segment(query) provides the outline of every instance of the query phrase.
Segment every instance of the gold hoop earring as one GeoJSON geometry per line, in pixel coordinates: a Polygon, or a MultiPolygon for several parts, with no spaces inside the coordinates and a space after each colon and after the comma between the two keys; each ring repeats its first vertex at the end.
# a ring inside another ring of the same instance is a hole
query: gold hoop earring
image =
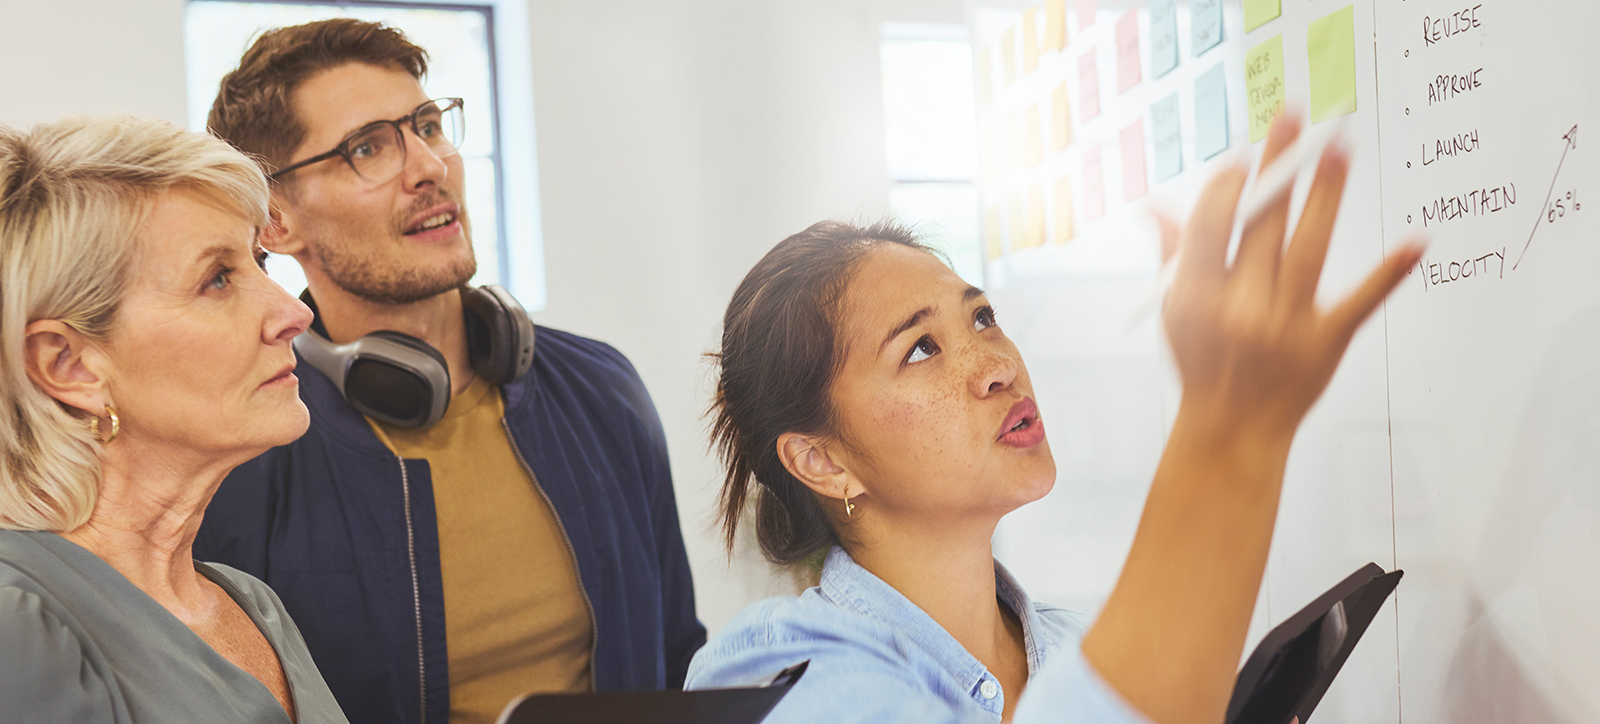
{"type": "Polygon", "coordinates": [[[846,496],[844,501],[847,517],[853,517],[853,510],[856,506],[851,503],[848,495],[848,491],[846,491],[846,496]]]}
{"type": "Polygon", "coordinates": [[[116,438],[120,430],[120,421],[113,405],[107,403],[105,411],[111,422],[111,429],[108,437],[101,438],[100,431],[100,416],[90,417],[89,428],[95,439],[103,445],[108,445],[116,438]]]}

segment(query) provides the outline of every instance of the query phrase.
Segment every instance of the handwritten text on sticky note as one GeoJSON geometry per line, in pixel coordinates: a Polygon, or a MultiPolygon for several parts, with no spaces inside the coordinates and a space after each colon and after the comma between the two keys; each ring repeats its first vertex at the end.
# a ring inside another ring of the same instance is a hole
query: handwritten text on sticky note
{"type": "Polygon", "coordinates": [[[1150,18],[1150,52],[1151,74],[1153,78],[1161,78],[1177,67],[1179,60],[1177,11],[1176,0],[1150,0],[1149,10],[1150,18]]]}
{"type": "Polygon", "coordinates": [[[1153,140],[1155,178],[1158,183],[1170,179],[1183,171],[1182,136],[1181,131],[1179,94],[1175,92],[1164,99],[1152,105],[1150,109],[1151,128],[1153,140]]]}
{"type": "Polygon", "coordinates": [[[1221,43],[1224,37],[1222,0],[1192,0],[1190,4],[1191,20],[1191,34],[1192,56],[1197,57],[1221,43]]]}
{"type": "Polygon", "coordinates": [[[1270,122],[1285,106],[1285,86],[1283,64],[1282,36],[1278,35],[1251,48],[1246,54],[1245,65],[1247,103],[1251,143],[1265,139],[1270,122]]]}

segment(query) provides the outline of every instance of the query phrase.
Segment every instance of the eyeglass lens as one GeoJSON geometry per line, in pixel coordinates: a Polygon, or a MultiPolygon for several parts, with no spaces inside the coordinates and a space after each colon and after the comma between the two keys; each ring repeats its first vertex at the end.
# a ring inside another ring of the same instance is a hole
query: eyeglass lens
{"type": "MultiPolygon", "coordinates": [[[[355,171],[369,182],[381,183],[398,176],[404,165],[404,141],[398,125],[386,123],[375,125],[347,141],[348,158],[355,171]]],[[[463,137],[462,111],[460,105],[444,100],[429,104],[418,110],[411,125],[415,132],[434,154],[442,158],[456,154],[463,137]]]]}

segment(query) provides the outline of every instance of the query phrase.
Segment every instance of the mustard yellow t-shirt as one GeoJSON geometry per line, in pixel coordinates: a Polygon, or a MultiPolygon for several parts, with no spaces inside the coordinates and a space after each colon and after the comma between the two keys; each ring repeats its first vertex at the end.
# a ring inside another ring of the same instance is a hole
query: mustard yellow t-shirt
{"type": "Polygon", "coordinates": [[[492,724],[507,703],[526,692],[587,692],[592,687],[593,624],[569,543],[546,497],[518,456],[503,424],[504,404],[497,388],[479,377],[452,399],[445,417],[428,429],[410,430],[369,421],[387,446],[403,458],[429,461],[438,526],[447,637],[450,696],[450,724],[492,724]]]}

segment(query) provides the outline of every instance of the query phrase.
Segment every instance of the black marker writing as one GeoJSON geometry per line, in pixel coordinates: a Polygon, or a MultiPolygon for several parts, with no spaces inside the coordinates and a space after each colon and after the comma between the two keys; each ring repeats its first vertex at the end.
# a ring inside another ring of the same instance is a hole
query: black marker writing
{"type": "Polygon", "coordinates": [[[1424,205],[1422,212],[1425,228],[1431,223],[1435,224],[1466,218],[1480,216],[1501,211],[1515,204],[1517,200],[1517,191],[1514,182],[1500,187],[1474,189],[1458,195],[1441,197],[1424,205]]]}

